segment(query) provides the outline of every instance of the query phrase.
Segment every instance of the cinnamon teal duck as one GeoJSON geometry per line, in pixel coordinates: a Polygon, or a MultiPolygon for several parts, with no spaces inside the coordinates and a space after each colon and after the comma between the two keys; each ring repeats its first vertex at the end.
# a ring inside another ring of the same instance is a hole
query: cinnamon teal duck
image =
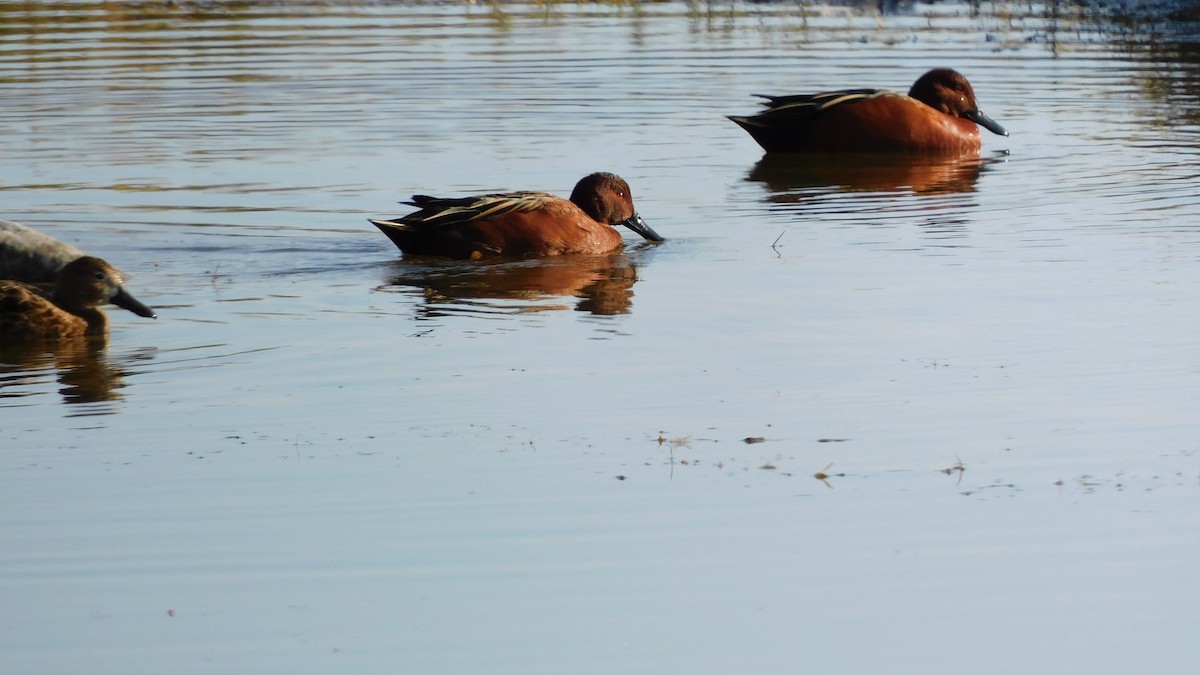
{"type": "Polygon", "coordinates": [[[1007,136],[1009,132],[980,110],[972,87],[965,77],[953,69],[937,68],[927,72],[914,83],[907,95],[880,89],[852,89],[802,95],[764,96],[766,109],[753,116],[732,116],[728,117],[747,131],[765,151],[776,153],[900,152],[907,153],[959,153],[979,150],[981,145],[979,125],[998,135],[1007,136]]]}
{"type": "Polygon", "coordinates": [[[624,244],[616,225],[625,226],[647,240],[656,242],[664,240],[636,213],[630,189],[625,180],[612,173],[600,172],[586,176],[577,183],[569,199],[542,192],[507,192],[456,198],[442,198],[415,194],[407,204],[418,207],[414,213],[388,220],[369,219],[405,254],[442,256],[465,259],[499,256],[540,256],[579,253],[598,254],[614,251],[624,244]]]}

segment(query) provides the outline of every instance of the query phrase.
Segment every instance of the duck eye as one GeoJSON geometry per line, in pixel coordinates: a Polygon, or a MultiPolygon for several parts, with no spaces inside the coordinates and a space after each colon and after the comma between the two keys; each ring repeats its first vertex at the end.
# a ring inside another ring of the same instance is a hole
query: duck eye
{"type": "Polygon", "coordinates": [[[105,276],[105,274],[101,272],[95,272],[94,277],[98,280],[104,280],[105,276]]]}

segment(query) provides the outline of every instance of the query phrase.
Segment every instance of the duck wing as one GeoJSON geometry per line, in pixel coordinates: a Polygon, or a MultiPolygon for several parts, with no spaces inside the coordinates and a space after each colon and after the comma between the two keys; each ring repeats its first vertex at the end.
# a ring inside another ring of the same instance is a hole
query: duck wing
{"type": "Polygon", "coordinates": [[[60,269],[70,262],[85,255],[80,249],[27,226],[11,221],[0,220],[0,279],[24,281],[34,283],[53,283],[60,269]]]}
{"type": "Polygon", "coordinates": [[[390,221],[393,225],[413,227],[447,227],[504,216],[511,213],[532,212],[545,208],[547,204],[560,198],[545,192],[524,191],[520,192],[497,193],[459,198],[442,198],[425,195],[415,195],[406,203],[416,207],[418,211],[390,221]]]}
{"type": "Polygon", "coordinates": [[[765,99],[764,105],[767,109],[760,114],[811,116],[836,106],[854,103],[888,93],[888,90],[864,88],[824,92],[813,94],[776,96],[758,94],[754,96],[765,99]]]}

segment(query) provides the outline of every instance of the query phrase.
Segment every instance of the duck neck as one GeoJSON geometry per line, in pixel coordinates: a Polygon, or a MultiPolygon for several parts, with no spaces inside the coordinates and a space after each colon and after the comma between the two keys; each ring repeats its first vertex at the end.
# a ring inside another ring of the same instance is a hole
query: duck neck
{"type": "Polygon", "coordinates": [[[86,321],[88,327],[86,331],[88,335],[106,335],[109,329],[107,316],[103,311],[96,307],[89,307],[76,314],[86,321]]]}
{"type": "Polygon", "coordinates": [[[73,301],[69,298],[63,298],[57,292],[53,296],[54,303],[61,309],[84,320],[87,324],[86,335],[103,335],[108,333],[108,319],[106,314],[97,307],[84,305],[73,301]]]}

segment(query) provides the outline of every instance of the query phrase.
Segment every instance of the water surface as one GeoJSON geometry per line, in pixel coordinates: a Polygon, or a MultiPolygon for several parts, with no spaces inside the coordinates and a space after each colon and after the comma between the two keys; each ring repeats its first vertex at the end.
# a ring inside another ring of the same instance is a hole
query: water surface
{"type": "Polygon", "coordinates": [[[0,373],[0,646],[9,672],[311,671],[462,672],[1189,672],[1200,656],[1195,644],[1200,353],[1200,86],[1195,19],[1186,12],[1127,15],[1056,3],[846,5],[770,4],[205,4],[20,3],[0,6],[1,213],[108,259],[130,274],[129,290],[160,313],[153,322],[113,308],[110,344],[3,356],[0,373]],[[479,264],[405,259],[365,218],[400,214],[407,196],[534,188],[563,194],[591,170],[613,170],[630,181],[640,213],[668,241],[598,257],[479,264]],[[774,161],[723,115],[754,111],[753,95],[871,86],[904,89],[928,67],[957,67],[1010,138],[986,134],[977,160],[774,161]]]}

